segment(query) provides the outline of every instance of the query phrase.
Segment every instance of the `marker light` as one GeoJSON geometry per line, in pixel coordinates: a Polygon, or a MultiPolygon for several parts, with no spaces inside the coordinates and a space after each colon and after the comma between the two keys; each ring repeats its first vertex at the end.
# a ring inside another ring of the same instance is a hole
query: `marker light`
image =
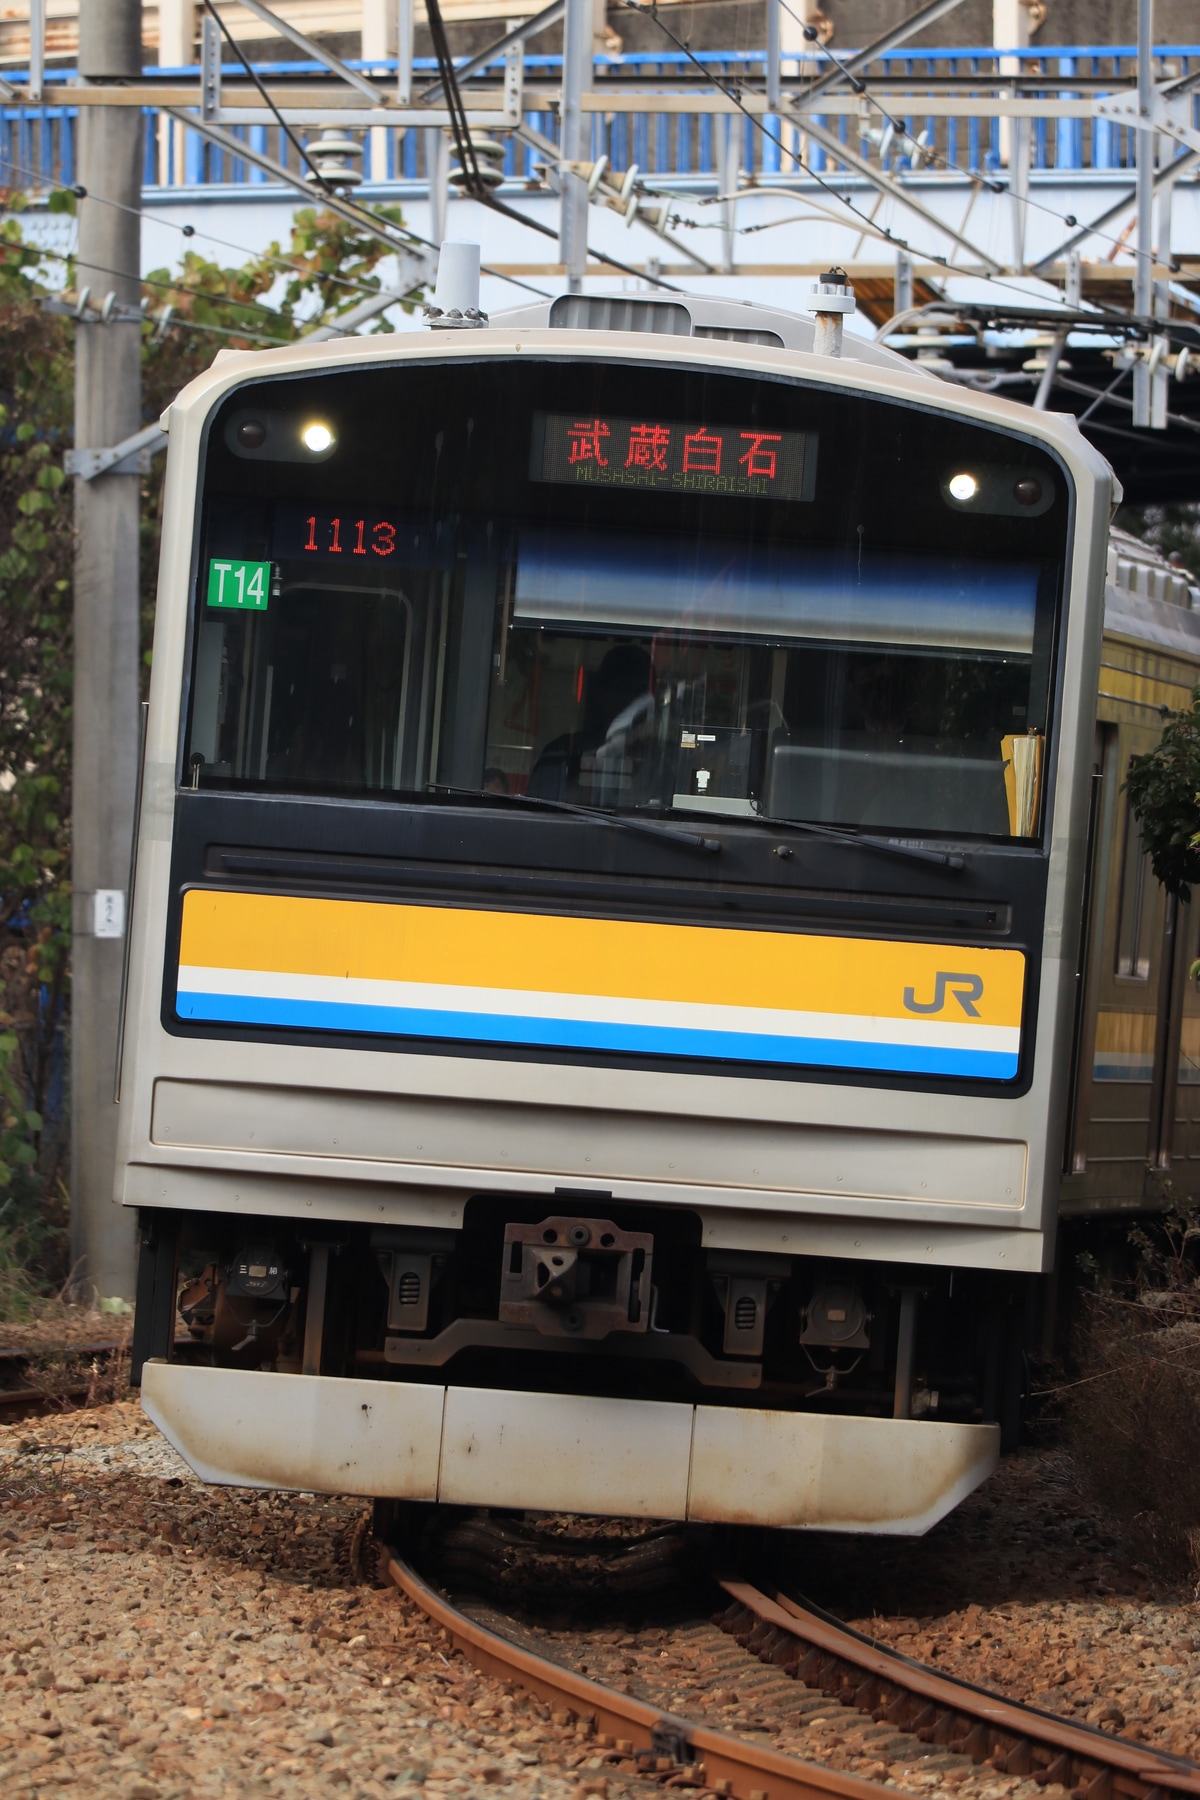
{"type": "Polygon", "coordinates": [[[334,443],[334,433],[328,425],[322,422],[312,422],[304,427],[301,436],[305,448],[314,454],[320,454],[330,449],[334,443]]]}
{"type": "Polygon", "coordinates": [[[976,477],[969,473],[963,472],[952,476],[948,483],[948,491],[953,498],[960,502],[966,502],[974,498],[979,489],[979,483],[976,477]]]}

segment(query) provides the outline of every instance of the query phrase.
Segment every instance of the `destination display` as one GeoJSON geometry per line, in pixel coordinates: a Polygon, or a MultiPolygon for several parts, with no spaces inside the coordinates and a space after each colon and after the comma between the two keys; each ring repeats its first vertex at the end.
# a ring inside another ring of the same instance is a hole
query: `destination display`
{"type": "Polygon", "coordinates": [[[534,415],[530,479],[546,483],[646,489],[652,491],[772,498],[788,501],[811,501],[815,492],[817,437],[811,433],[766,430],[762,428],[588,415],[538,413],[534,415]]]}

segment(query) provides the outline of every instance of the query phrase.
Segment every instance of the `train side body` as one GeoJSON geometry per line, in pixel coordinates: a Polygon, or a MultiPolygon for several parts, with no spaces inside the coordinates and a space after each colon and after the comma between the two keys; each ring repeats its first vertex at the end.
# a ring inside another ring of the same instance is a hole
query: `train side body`
{"type": "Polygon", "coordinates": [[[1157,746],[1166,712],[1187,709],[1200,676],[1200,591],[1183,570],[1125,532],[1113,531],[1110,549],[1092,772],[1094,799],[1086,942],[1082,963],[1078,1053],[1067,1128],[1059,1217],[1080,1222],[1161,1209],[1171,1194],[1192,1195],[1200,1156],[1200,993],[1187,974],[1200,955],[1200,917],[1194,904],[1168,896],[1154,878],[1123,786],[1131,758],[1157,746]]]}

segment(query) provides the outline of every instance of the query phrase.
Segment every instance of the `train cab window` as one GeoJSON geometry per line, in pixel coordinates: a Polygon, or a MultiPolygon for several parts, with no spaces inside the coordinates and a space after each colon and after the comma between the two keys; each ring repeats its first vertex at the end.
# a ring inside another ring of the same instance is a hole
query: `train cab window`
{"type": "Polygon", "coordinates": [[[594,804],[936,831],[1028,835],[1035,811],[1027,793],[1025,822],[1018,822],[1017,784],[1004,779],[1015,736],[1026,743],[1039,571],[1022,565],[1002,572],[966,560],[772,553],[716,537],[698,546],[656,536],[530,531],[519,538],[512,595],[489,705],[488,762],[521,792],[594,804]]]}
{"type": "Polygon", "coordinates": [[[273,611],[230,614],[207,610],[199,631],[195,685],[197,700],[191,758],[208,776],[369,789],[394,786],[405,659],[411,636],[411,603],[403,591],[281,581],[276,586],[273,611]]]}
{"type": "Polygon", "coordinates": [[[244,385],[210,424],[182,779],[187,786],[435,800],[474,793],[599,807],[1003,839],[1036,839],[1042,828],[1069,481],[1047,453],[964,421],[863,396],[697,368],[487,358],[444,365],[413,363],[244,385]]]}

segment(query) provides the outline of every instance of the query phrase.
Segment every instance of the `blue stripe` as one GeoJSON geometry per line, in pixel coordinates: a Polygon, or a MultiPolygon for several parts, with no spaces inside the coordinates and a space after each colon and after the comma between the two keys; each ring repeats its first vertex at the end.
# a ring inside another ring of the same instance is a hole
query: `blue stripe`
{"type": "Polygon", "coordinates": [[[792,1037],[580,1020],[568,1020],[202,993],[179,991],[176,1010],[180,1019],[311,1030],[328,1030],[771,1063],[784,1063],[997,1080],[1013,1079],[1018,1069],[1016,1053],[870,1043],[811,1037],[792,1037]]]}

